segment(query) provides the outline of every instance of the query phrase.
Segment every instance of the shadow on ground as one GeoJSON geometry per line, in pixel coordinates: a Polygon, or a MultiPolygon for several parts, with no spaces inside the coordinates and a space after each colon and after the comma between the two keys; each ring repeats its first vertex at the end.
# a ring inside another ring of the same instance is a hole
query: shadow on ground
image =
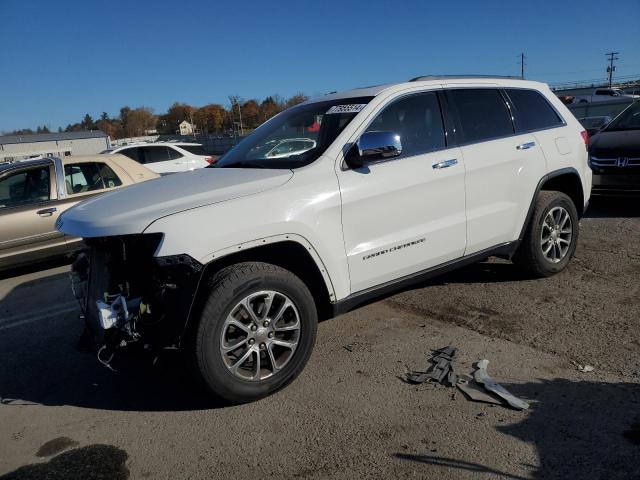
{"type": "Polygon", "coordinates": [[[531,411],[522,413],[522,421],[514,424],[496,427],[499,431],[505,434],[505,445],[513,441],[512,437],[535,445],[539,458],[539,466],[517,465],[509,472],[486,465],[476,459],[472,461],[441,456],[435,456],[429,453],[414,455],[398,452],[393,456],[404,461],[423,463],[432,475],[448,472],[448,478],[457,478],[465,471],[466,475],[484,473],[501,478],[520,479],[525,478],[548,479],[586,479],[621,480],[640,479],[640,385],[631,383],[606,383],[555,379],[523,384],[505,385],[513,393],[531,402],[531,411]],[[532,472],[530,476],[512,471],[532,472]]]}
{"type": "Polygon", "coordinates": [[[590,204],[585,215],[586,218],[621,218],[640,217],[640,197],[636,196],[617,196],[613,197],[595,196],[591,196],[590,204]]]}
{"type": "Polygon", "coordinates": [[[128,456],[124,450],[108,445],[92,445],[81,448],[75,449],[58,455],[48,461],[24,466],[4,475],[0,476],[0,480],[96,480],[100,479],[109,480],[125,480],[129,478],[129,472],[125,464],[128,456]]]}
{"type": "Polygon", "coordinates": [[[141,361],[115,373],[102,366],[92,353],[83,353],[76,348],[84,326],[71,294],[66,272],[20,283],[0,301],[0,405],[20,405],[39,404],[55,406],[64,405],[110,410],[151,411],[173,411],[217,408],[225,406],[209,397],[190,376],[181,356],[174,354],[170,361],[159,361],[155,366],[151,365],[152,357],[144,356],[141,361]],[[47,305],[51,306],[51,315],[47,315],[47,305]],[[57,307],[61,301],[64,308],[57,307]]]}

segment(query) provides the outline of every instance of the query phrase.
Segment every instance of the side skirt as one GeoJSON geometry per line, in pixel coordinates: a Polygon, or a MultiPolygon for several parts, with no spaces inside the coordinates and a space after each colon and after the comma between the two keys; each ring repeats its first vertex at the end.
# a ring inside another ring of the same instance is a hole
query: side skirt
{"type": "Polygon", "coordinates": [[[333,303],[333,315],[336,316],[347,312],[358,306],[407,287],[448,272],[482,260],[490,256],[497,256],[503,258],[511,258],[519,246],[520,240],[511,242],[507,242],[445,263],[416,273],[405,276],[395,280],[354,293],[343,299],[333,303]]]}

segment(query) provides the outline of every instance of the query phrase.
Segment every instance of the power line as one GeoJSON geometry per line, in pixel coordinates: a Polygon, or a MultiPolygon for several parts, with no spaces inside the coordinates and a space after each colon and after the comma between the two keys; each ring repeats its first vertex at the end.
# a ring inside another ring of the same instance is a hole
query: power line
{"type": "Polygon", "coordinates": [[[615,70],[614,61],[619,59],[620,58],[615,55],[617,55],[621,52],[609,52],[605,54],[605,55],[609,57],[609,65],[607,68],[608,75],[609,81],[609,88],[611,88],[612,84],[613,73],[615,70]]]}

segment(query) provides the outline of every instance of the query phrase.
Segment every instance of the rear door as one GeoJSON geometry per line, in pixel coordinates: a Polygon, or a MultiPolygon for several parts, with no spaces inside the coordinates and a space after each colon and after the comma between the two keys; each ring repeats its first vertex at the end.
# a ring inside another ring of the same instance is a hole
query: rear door
{"type": "Polygon", "coordinates": [[[158,173],[163,174],[188,171],[190,167],[188,163],[179,152],[164,145],[151,145],[149,146],[140,147],[141,155],[144,159],[143,163],[148,168],[158,173]]]}
{"type": "Polygon", "coordinates": [[[390,101],[364,131],[392,131],[400,136],[403,150],[400,156],[353,170],[337,169],[341,192],[343,233],[349,268],[352,293],[415,273],[460,257],[465,250],[465,212],[464,167],[460,149],[447,144],[438,96],[434,91],[409,95],[390,101]]]}
{"type": "Polygon", "coordinates": [[[64,245],[63,235],[55,230],[55,221],[59,213],[56,204],[57,194],[54,163],[50,162],[12,170],[0,176],[0,265],[13,263],[10,257],[24,254],[38,256],[39,250],[64,245]]]}
{"type": "Polygon", "coordinates": [[[544,157],[533,133],[515,133],[511,107],[502,91],[497,88],[449,88],[446,93],[449,105],[457,118],[458,127],[457,138],[462,148],[466,171],[467,254],[472,254],[517,239],[521,229],[539,179],[547,172],[544,157]]]}

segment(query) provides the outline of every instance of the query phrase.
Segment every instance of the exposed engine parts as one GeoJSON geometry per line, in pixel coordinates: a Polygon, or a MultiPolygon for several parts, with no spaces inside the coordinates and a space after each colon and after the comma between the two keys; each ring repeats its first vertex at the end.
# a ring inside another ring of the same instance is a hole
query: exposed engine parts
{"type": "Polygon", "coordinates": [[[79,254],[73,264],[70,277],[74,295],[80,304],[84,321],[92,339],[100,363],[115,371],[113,360],[119,350],[137,343],[144,350],[155,354],[162,349],[173,348],[181,341],[202,271],[202,265],[186,255],[154,258],[153,254],[161,238],[154,235],[135,235],[89,241],[89,250],[79,254]]]}

